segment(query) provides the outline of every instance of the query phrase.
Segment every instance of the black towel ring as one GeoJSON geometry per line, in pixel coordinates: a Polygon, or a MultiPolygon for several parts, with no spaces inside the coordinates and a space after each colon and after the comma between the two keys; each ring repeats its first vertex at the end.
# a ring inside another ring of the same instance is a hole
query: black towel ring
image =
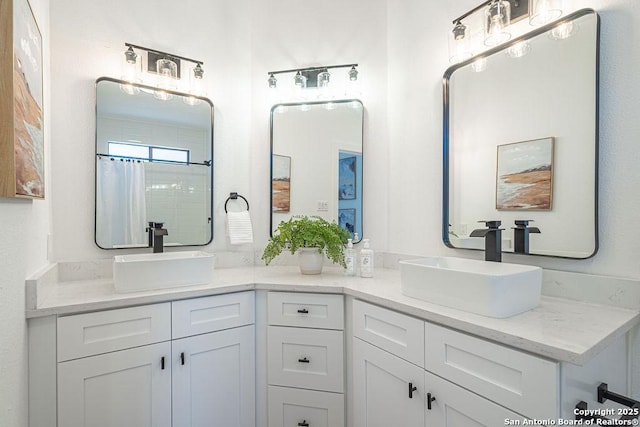
{"type": "Polygon", "coordinates": [[[229,197],[226,199],[224,209],[226,214],[227,213],[228,213],[227,209],[227,205],[230,200],[236,200],[239,198],[243,199],[245,202],[247,206],[247,212],[249,209],[249,204],[246,198],[239,194],[235,192],[231,192],[229,197]]]}

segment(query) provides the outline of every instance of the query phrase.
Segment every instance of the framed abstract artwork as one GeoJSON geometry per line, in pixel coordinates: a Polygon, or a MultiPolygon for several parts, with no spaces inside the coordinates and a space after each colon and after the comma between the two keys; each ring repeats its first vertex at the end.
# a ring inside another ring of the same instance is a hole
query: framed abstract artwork
{"type": "Polygon", "coordinates": [[[291,157],[273,154],[272,157],[272,211],[275,212],[285,213],[290,211],[291,168],[291,157]]]}
{"type": "Polygon", "coordinates": [[[2,0],[0,6],[0,197],[11,197],[45,198],[44,173],[43,94],[42,37],[32,10],[27,0],[2,0]]]}
{"type": "Polygon", "coordinates": [[[499,145],[497,149],[496,196],[496,210],[551,210],[552,206],[553,182],[553,164],[554,138],[550,137],[542,139],[499,145]]]}

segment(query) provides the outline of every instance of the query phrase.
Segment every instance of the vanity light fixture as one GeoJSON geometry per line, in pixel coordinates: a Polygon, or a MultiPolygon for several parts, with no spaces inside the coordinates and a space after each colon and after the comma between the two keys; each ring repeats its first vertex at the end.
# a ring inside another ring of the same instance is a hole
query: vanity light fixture
{"type": "Polygon", "coordinates": [[[344,65],[336,65],[312,67],[305,68],[274,71],[268,72],[269,78],[268,77],[269,88],[276,88],[277,85],[276,74],[282,74],[295,73],[294,78],[294,86],[304,88],[325,88],[329,86],[331,79],[330,69],[345,68],[350,68],[347,74],[349,81],[357,81],[359,72],[356,68],[359,64],[346,64],[344,65]]]}
{"type": "MultiPolygon", "coordinates": [[[[172,98],[170,90],[182,89],[196,97],[204,96],[205,94],[202,88],[202,81],[204,73],[202,61],[128,43],[124,43],[127,49],[124,53],[125,57],[124,73],[122,80],[132,83],[143,83],[158,87],[154,92],[156,99],[167,100],[172,98]],[[190,70],[188,82],[182,81],[182,69],[185,62],[196,65],[190,70]],[[140,56],[137,51],[147,52],[145,56],[140,56]]],[[[127,93],[132,94],[138,93],[135,86],[122,84],[121,89],[127,93]]],[[[195,98],[193,104],[184,100],[191,105],[196,105],[195,98]]]]}

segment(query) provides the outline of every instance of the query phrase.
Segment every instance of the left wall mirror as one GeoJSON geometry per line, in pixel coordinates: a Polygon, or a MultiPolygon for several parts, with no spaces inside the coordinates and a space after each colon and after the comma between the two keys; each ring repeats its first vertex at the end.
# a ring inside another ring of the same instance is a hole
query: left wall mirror
{"type": "Polygon", "coordinates": [[[96,179],[95,242],[101,249],[115,249],[149,247],[148,235],[145,230],[149,222],[162,222],[168,231],[164,246],[193,246],[210,244],[213,237],[212,197],[213,179],[213,105],[209,99],[171,91],[161,91],[151,86],[135,85],[119,80],[103,77],[96,81],[96,179]]]}

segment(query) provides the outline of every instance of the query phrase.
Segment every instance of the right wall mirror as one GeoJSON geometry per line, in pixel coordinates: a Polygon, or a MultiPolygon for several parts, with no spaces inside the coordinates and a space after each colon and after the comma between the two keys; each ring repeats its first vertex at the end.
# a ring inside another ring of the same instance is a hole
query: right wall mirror
{"type": "Polygon", "coordinates": [[[477,221],[500,220],[503,230],[502,251],[570,258],[587,258],[593,256],[598,249],[597,218],[598,113],[598,75],[599,19],[592,9],[578,11],[555,23],[536,30],[507,44],[449,68],[444,77],[444,140],[443,241],[452,248],[484,249],[482,237],[470,237],[472,230],[486,227],[477,221]],[[525,250],[515,248],[514,228],[523,226],[523,222],[528,229],[528,243],[525,250]]]}

